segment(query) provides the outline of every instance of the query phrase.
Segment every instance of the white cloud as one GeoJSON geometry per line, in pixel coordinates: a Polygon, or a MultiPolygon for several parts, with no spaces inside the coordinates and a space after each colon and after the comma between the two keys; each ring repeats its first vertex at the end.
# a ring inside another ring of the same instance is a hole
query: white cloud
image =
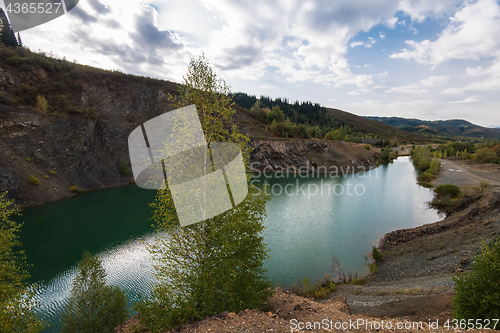
{"type": "Polygon", "coordinates": [[[448,103],[455,104],[465,104],[472,103],[480,101],[480,96],[478,95],[473,95],[463,100],[455,101],[451,101],[448,103]]]}
{"type": "Polygon", "coordinates": [[[480,0],[474,3],[468,3],[462,8],[450,19],[450,23],[441,34],[437,40],[433,42],[426,40],[419,42],[409,40],[405,42],[410,46],[411,50],[404,49],[400,52],[389,56],[394,59],[401,59],[414,60],[419,63],[438,65],[445,61],[452,59],[472,59],[476,60],[492,56],[497,57],[500,55],[500,8],[495,0],[480,0]]]}
{"type": "Polygon", "coordinates": [[[428,88],[434,87],[438,86],[447,81],[450,77],[446,75],[442,75],[440,76],[431,76],[425,79],[420,80],[419,82],[415,84],[396,87],[391,88],[385,92],[388,93],[399,93],[420,94],[428,94],[429,92],[428,88]]]}
{"type": "Polygon", "coordinates": [[[360,41],[356,42],[352,42],[350,45],[351,48],[358,46],[360,46],[364,45],[364,42],[360,41]]]}

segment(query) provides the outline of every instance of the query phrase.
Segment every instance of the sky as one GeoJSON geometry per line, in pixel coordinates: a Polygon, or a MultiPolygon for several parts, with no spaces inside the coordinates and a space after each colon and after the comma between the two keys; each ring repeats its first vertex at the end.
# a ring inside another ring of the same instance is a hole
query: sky
{"type": "Polygon", "coordinates": [[[500,126],[499,108],[500,94],[500,2],[493,0],[462,1],[452,0],[358,0],[354,1],[310,0],[303,1],[287,0],[264,1],[260,0],[150,0],[80,0],[77,6],[65,15],[42,25],[21,32],[23,43],[33,51],[39,50],[83,64],[145,76],[181,82],[190,60],[204,53],[217,74],[229,84],[233,92],[240,91],[258,96],[285,97],[292,101],[310,101],[363,116],[392,116],[430,120],[447,119],[464,119],[482,126],[500,126]]]}

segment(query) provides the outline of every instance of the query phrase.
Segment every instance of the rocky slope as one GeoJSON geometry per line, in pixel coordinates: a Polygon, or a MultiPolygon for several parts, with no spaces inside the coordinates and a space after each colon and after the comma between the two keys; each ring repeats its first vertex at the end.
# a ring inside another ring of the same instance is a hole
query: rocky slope
{"type": "MultiPolygon", "coordinates": [[[[8,191],[8,197],[16,199],[20,205],[26,206],[48,202],[71,196],[79,190],[90,190],[132,182],[127,139],[131,131],[145,121],[174,108],[169,103],[169,94],[175,95],[178,85],[174,83],[95,69],[33,54],[15,55],[0,60],[0,192],[8,191]],[[36,101],[37,96],[46,96],[48,110],[42,111],[36,101]]],[[[252,162],[261,163],[262,168],[269,166],[276,168],[310,166],[314,159],[318,165],[356,166],[375,167],[374,151],[367,151],[360,145],[341,142],[306,141],[294,140],[258,141],[254,136],[252,162]]],[[[253,123],[265,133],[264,128],[250,115],[238,110],[233,119],[246,135],[253,123]]]]}

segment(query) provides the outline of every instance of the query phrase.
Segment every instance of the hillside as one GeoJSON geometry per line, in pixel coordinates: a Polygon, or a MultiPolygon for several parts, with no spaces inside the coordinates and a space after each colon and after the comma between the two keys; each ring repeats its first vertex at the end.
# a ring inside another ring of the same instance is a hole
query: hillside
{"type": "Polygon", "coordinates": [[[416,119],[410,119],[395,117],[371,117],[367,117],[367,119],[375,120],[380,122],[409,132],[416,133],[432,138],[441,138],[445,139],[460,138],[492,139],[496,140],[500,139],[500,129],[496,128],[487,128],[476,125],[464,120],[456,119],[448,120],[428,121],[416,119]]]}
{"type": "Polygon", "coordinates": [[[419,133],[411,133],[414,131],[407,131],[404,129],[388,124],[364,117],[358,116],[354,114],[340,110],[331,108],[327,108],[328,114],[335,118],[339,119],[352,126],[359,129],[361,131],[367,131],[375,134],[380,138],[389,138],[401,142],[425,142],[428,140],[419,133]]]}
{"type": "MultiPolygon", "coordinates": [[[[173,109],[168,94],[175,95],[179,85],[173,82],[158,80],[94,68],[50,57],[21,48],[16,49],[0,47],[0,192],[8,191],[8,197],[16,199],[22,205],[32,205],[56,200],[73,195],[81,190],[91,190],[133,182],[127,145],[130,132],[145,121],[173,109]]],[[[353,167],[355,160],[356,166],[375,167],[375,150],[368,151],[360,144],[341,142],[322,143],[318,140],[307,142],[291,138],[287,140],[274,137],[266,130],[266,126],[244,109],[237,107],[234,119],[241,132],[250,135],[255,152],[251,157],[251,161],[259,162],[264,166],[282,167],[310,165],[312,160],[329,165],[336,164],[353,167]],[[276,144],[270,141],[280,141],[284,144],[276,144]]]]}

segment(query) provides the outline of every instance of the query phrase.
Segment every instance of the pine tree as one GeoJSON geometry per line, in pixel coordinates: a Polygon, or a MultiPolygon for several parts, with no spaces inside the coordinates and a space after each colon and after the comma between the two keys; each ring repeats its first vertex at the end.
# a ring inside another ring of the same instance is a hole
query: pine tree
{"type": "Polygon", "coordinates": [[[18,43],[16,37],[6,16],[4,11],[0,7],[0,40],[4,45],[13,47],[17,47],[18,43]]]}
{"type": "MultiPolygon", "coordinates": [[[[159,190],[152,205],[155,227],[159,236],[155,243],[147,246],[156,263],[155,274],[159,282],[153,289],[151,297],[136,305],[135,309],[140,313],[141,325],[147,329],[160,331],[187,322],[226,311],[262,308],[272,294],[272,284],[264,278],[263,260],[267,257],[267,251],[261,234],[264,228],[263,221],[266,215],[265,204],[269,198],[265,191],[256,187],[250,187],[248,197],[234,208],[210,219],[184,227],[180,227],[169,190],[159,190]]],[[[225,124],[231,123],[233,113],[231,100],[228,96],[229,90],[224,81],[218,80],[205,58],[203,56],[191,61],[187,75],[184,79],[185,88],[181,91],[178,106],[195,104],[200,115],[203,131],[208,142],[234,142],[239,144],[246,162],[249,152],[247,145],[249,139],[238,132],[236,126],[230,131],[225,124]]]]}
{"type": "Polygon", "coordinates": [[[78,265],[79,269],[78,273],[73,281],[72,291],[67,305],[62,315],[63,326],[61,332],[64,333],[77,333],[112,332],[116,326],[126,320],[129,314],[127,307],[127,302],[125,294],[119,287],[106,285],[105,280],[106,274],[101,262],[97,256],[85,251],[78,265]]]}

